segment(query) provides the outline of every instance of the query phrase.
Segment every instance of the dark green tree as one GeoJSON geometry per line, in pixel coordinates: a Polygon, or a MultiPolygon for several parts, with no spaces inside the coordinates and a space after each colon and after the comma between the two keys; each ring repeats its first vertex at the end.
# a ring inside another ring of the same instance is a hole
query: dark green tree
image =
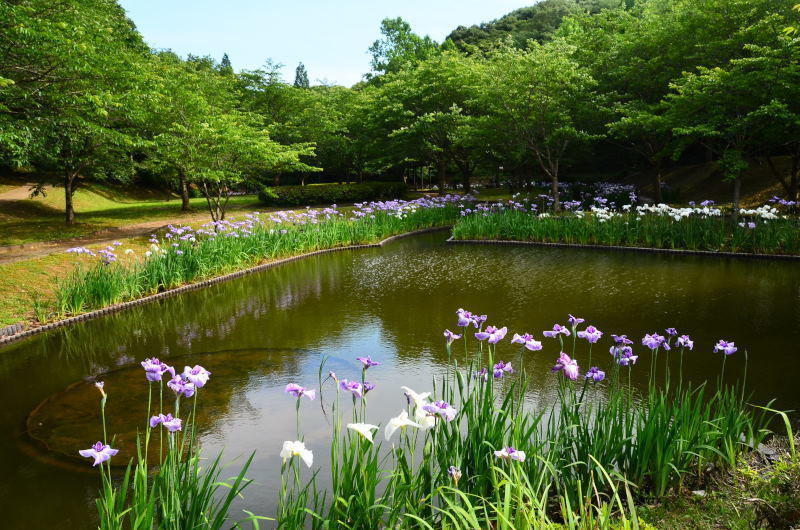
{"type": "Polygon", "coordinates": [[[310,87],[308,75],[306,68],[301,61],[296,68],[294,84],[294,88],[301,88],[305,89],[310,87]]]}

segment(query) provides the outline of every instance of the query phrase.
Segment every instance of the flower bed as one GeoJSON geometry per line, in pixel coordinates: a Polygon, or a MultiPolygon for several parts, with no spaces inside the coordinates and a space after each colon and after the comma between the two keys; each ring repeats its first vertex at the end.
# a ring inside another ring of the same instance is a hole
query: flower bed
{"type": "MultiPolygon", "coordinates": [[[[426,390],[376,388],[368,379],[382,364],[369,356],[359,357],[360,374],[332,373],[321,366],[315,389],[306,381],[287,383],[285,400],[294,404],[297,416],[294,437],[269,450],[281,456],[279,504],[275,519],[280,528],[331,528],[346,520],[351,528],[416,528],[421,527],[526,528],[560,524],[580,528],[638,527],[637,502],[663,497],[698,478],[708,466],[727,470],[767,436],[768,410],[749,405],[744,381],[724,384],[727,357],[748,353],[725,339],[699,348],[689,336],[672,329],[646,334],[640,343],[602,331],[576,317],[543,332],[541,341],[528,332],[508,338],[508,328],[489,325],[487,317],[458,309],[457,332],[444,331],[448,365],[426,390]],[[539,411],[525,401],[529,381],[520,361],[527,355],[546,355],[556,359],[551,371],[558,384],[557,402],[539,411]],[[322,399],[331,429],[331,447],[307,446],[300,425],[300,414],[321,414],[304,404],[322,399]],[[690,384],[684,377],[684,359],[699,355],[718,355],[720,377],[713,383],[690,384]],[[396,392],[399,414],[379,424],[369,424],[369,393],[396,392]],[[630,383],[632,370],[648,370],[648,387],[642,392],[630,383]],[[331,451],[331,466],[314,467],[314,453],[331,451]],[[317,480],[329,475],[331,488],[318,488],[317,480]],[[588,359],[582,368],[577,359],[588,359]]],[[[228,484],[230,493],[213,503],[213,490],[218,489],[219,457],[206,469],[199,467],[200,453],[195,439],[198,396],[213,379],[201,365],[178,371],[155,358],[142,361],[149,387],[148,420],[137,442],[138,452],[121,485],[112,480],[110,462],[118,452],[108,436],[79,453],[100,466],[102,488],[97,505],[101,521],[123,524],[137,517],[164,527],[185,528],[199,520],[215,521],[211,528],[230,526],[230,499],[252,485],[245,479],[250,459],[228,484]],[[150,469],[147,455],[158,451],[158,467],[150,469]]],[[[108,398],[101,382],[97,382],[102,412],[108,398]]]]}
{"type": "Polygon", "coordinates": [[[466,209],[453,229],[453,238],[459,240],[509,240],[591,245],[642,247],[661,249],[787,255],[800,255],[800,222],[796,216],[783,215],[772,205],[739,212],[739,222],[733,227],[720,208],[707,205],[698,207],[674,208],[664,204],[636,206],[625,205],[620,209],[598,206],[557,215],[546,212],[540,213],[535,205],[528,202],[512,201],[493,205],[466,209]]]}

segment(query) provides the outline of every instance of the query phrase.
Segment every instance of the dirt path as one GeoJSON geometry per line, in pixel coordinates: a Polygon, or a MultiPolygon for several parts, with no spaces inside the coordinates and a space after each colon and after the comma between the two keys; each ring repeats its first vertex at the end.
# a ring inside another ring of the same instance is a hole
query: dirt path
{"type": "Polygon", "coordinates": [[[30,198],[30,190],[33,185],[32,183],[29,183],[18,187],[4,192],[0,192],[0,201],[10,201],[25,200],[30,198]]]}

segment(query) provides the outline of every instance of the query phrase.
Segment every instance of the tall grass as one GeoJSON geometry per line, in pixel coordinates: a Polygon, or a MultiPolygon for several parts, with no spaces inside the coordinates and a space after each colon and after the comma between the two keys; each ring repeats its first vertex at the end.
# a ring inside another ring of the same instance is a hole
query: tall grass
{"type": "MultiPolygon", "coordinates": [[[[405,413],[416,422],[381,443],[344,426],[366,422],[367,400],[351,394],[334,373],[319,379],[320,389],[333,382],[336,386],[331,412],[332,433],[330,491],[317,490],[318,469],[310,482],[301,483],[298,474],[284,476],[295,494],[282,497],[278,518],[279,527],[424,528],[526,528],[562,524],[575,528],[639,527],[635,503],[667,495],[700,476],[709,465],[727,469],[735,465],[738,456],[756,446],[768,433],[766,416],[748,404],[744,386],[724,386],[720,380],[695,386],[683,383],[683,373],[671,375],[665,354],[658,358],[658,350],[686,348],[667,338],[651,349],[649,388],[642,394],[630,385],[630,371],[648,369],[625,355],[625,344],[617,343],[613,364],[595,378],[557,369],[558,393],[553,405],[538,411],[524,401],[529,389],[526,374],[502,369],[501,359],[517,358],[523,354],[472,339],[469,324],[463,330],[465,353],[455,353],[448,344],[450,364],[445,375],[432,379],[430,397],[406,389],[405,413]],[[451,419],[438,410],[450,407],[456,411],[451,419]]],[[[576,326],[572,326],[572,358],[581,339],[575,340],[576,326]]],[[[572,364],[561,340],[562,363],[572,364]]],[[[284,466],[300,466],[295,457],[284,466]]]]}
{"type": "MultiPolygon", "coordinates": [[[[240,222],[219,222],[196,231],[188,227],[173,227],[162,237],[152,237],[150,250],[142,258],[122,264],[118,261],[114,245],[102,250],[99,257],[78,265],[68,277],[59,284],[56,290],[55,314],[62,316],[103,307],[252,266],[262,262],[335,247],[373,243],[394,235],[416,230],[452,224],[459,215],[459,204],[465,199],[456,195],[410,201],[393,201],[360,205],[347,215],[333,208],[270,216],[267,220],[255,214],[240,222]]],[[[96,253],[79,247],[71,251],[96,257],[96,253]]]]}
{"type": "Polygon", "coordinates": [[[730,221],[720,214],[702,214],[702,210],[676,215],[679,210],[671,209],[660,212],[656,210],[640,212],[628,210],[619,213],[604,209],[560,215],[541,215],[525,210],[505,209],[462,216],[453,228],[453,238],[458,239],[488,239],[563,243],[589,245],[632,246],[653,248],[800,255],[800,222],[796,217],[762,218],[755,215],[754,219],[731,226],[730,221]]]}

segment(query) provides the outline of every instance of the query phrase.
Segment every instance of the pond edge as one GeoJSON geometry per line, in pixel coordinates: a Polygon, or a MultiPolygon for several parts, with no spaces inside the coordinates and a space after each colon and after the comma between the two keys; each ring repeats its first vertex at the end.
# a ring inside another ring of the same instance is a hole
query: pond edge
{"type": "Polygon", "coordinates": [[[512,240],[483,239],[456,239],[452,236],[446,240],[446,244],[476,244],[499,245],[515,245],[547,247],[593,249],[616,251],[627,251],[653,253],[664,253],[682,255],[693,255],[735,258],[749,258],[773,260],[800,260],[800,255],[748,253],[741,252],[674,249],[612,245],[603,245],[568,243],[512,240]]]}
{"type": "Polygon", "coordinates": [[[449,230],[452,226],[446,225],[417,230],[388,237],[376,243],[343,246],[317,250],[262,264],[198,282],[185,285],[133,300],[112,305],[102,308],[45,324],[37,327],[24,330],[17,324],[1,329],[18,329],[13,334],[7,335],[0,334],[0,348],[17,341],[58,328],[67,326],[94,319],[130,308],[209,286],[275,267],[312,256],[334,252],[372,248],[379,248],[398,239],[431,232],[449,230]]]}

